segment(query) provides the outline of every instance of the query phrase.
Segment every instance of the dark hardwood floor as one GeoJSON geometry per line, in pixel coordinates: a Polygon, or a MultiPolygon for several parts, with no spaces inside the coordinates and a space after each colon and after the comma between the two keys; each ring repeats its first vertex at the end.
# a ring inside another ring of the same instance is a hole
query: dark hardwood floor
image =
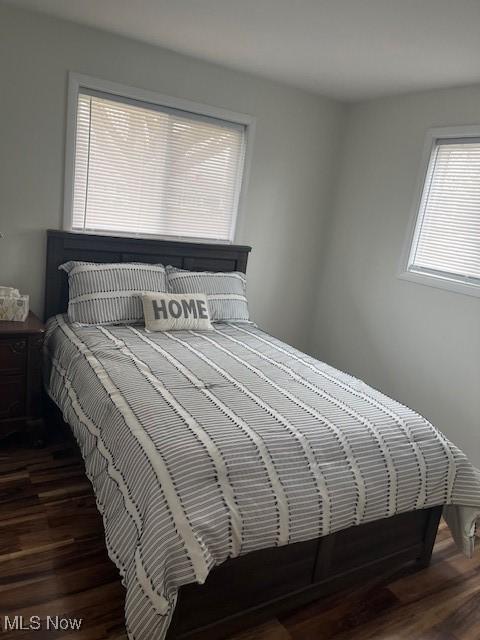
{"type": "MultiPolygon", "coordinates": [[[[109,559],[105,548],[102,524],[89,483],[84,475],[83,464],[74,444],[64,437],[58,437],[56,442],[41,450],[24,449],[18,442],[0,443],[0,630],[5,624],[4,616],[22,615],[26,626],[31,616],[40,616],[43,629],[36,631],[26,629],[0,632],[0,640],[58,638],[65,640],[126,640],[123,622],[124,593],[115,568],[109,559]],[[46,629],[46,616],[57,616],[83,619],[80,631],[46,629]]],[[[446,528],[442,525],[437,540],[431,566],[420,573],[403,577],[382,585],[370,585],[303,608],[281,619],[277,619],[235,636],[235,640],[441,640],[480,640],[480,550],[471,561],[458,553],[446,528]]]]}

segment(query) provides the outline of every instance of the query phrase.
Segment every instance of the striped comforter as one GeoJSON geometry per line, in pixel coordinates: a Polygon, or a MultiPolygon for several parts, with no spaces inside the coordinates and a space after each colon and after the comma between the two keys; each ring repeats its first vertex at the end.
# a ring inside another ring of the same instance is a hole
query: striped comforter
{"type": "Polygon", "coordinates": [[[475,518],[480,514],[480,476],[463,454],[422,417],[363,383],[282,343],[251,325],[218,324],[215,331],[148,333],[140,326],[82,327],[68,323],[64,315],[49,320],[46,344],[47,389],[73,430],[81,448],[104,522],[109,553],[121,572],[126,591],[126,624],[131,639],[142,640],[164,637],[174,608],[179,587],[189,582],[204,582],[211,568],[230,558],[253,550],[307,540],[357,524],[424,507],[445,504],[447,517],[458,542],[468,554],[472,549],[475,518]]]}

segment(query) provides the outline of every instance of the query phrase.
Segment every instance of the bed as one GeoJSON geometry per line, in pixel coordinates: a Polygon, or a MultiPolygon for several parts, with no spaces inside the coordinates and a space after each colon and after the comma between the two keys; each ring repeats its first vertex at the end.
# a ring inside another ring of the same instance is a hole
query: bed
{"type": "Polygon", "coordinates": [[[79,443],[105,525],[107,547],[126,588],[126,623],[130,638],[221,638],[243,627],[371,577],[381,577],[405,568],[419,569],[428,565],[442,508],[457,541],[467,555],[472,551],[475,522],[480,512],[480,480],[466,457],[422,417],[361,382],[292,348],[250,324],[216,324],[214,332],[188,331],[147,333],[142,326],[83,327],[69,322],[65,314],[68,295],[66,279],[57,267],[68,260],[163,263],[191,270],[246,271],[248,247],[103,237],[49,231],[47,244],[46,313],[49,320],[46,342],[46,387],[79,443]]]}

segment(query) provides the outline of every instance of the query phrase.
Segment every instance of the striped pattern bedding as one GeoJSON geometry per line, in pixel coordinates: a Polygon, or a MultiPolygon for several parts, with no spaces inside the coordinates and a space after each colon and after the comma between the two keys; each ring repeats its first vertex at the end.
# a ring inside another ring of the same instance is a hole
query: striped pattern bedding
{"type": "Polygon", "coordinates": [[[198,272],[182,270],[170,265],[166,267],[170,292],[176,293],[205,293],[207,297],[211,319],[214,322],[222,321],[239,322],[249,322],[249,314],[246,293],[246,275],[241,272],[198,272]]]}
{"type": "Polygon", "coordinates": [[[359,381],[280,342],[251,325],[217,324],[214,331],[146,333],[141,326],[82,327],[68,323],[65,315],[49,320],[46,342],[47,391],[62,410],[79,443],[104,522],[109,554],[120,570],[126,590],[126,623],[130,639],[141,640],[162,639],[167,631],[179,588],[186,583],[204,582],[211,568],[225,560],[258,549],[307,540],[354,525],[411,510],[443,504],[457,539],[467,554],[472,548],[475,519],[480,515],[480,477],[461,451],[419,415],[359,381]]]}
{"type": "Polygon", "coordinates": [[[167,286],[165,266],[142,263],[94,263],[70,261],[58,267],[69,275],[69,297],[68,314],[70,321],[85,324],[103,325],[140,322],[144,320],[142,298],[143,292],[167,292],[167,286]]]}

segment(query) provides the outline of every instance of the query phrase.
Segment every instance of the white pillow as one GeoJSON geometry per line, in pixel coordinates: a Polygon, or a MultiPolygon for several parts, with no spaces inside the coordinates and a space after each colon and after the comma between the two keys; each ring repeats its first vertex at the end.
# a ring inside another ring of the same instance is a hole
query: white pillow
{"type": "Polygon", "coordinates": [[[147,293],[142,296],[146,331],[192,330],[213,330],[210,317],[206,294],[177,294],[147,293]]]}

